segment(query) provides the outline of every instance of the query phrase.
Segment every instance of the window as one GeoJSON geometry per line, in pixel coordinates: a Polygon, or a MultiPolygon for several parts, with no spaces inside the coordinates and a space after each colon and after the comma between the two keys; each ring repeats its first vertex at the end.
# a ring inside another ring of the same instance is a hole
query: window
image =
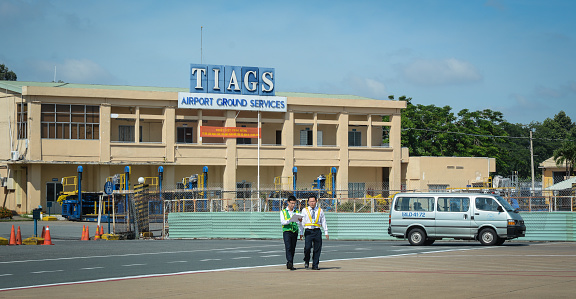
{"type": "Polygon", "coordinates": [[[121,125],[117,128],[119,128],[119,141],[124,142],[134,142],[135,140],[135,135],[134,126],[131,126],[121,125]]]}
{"type": "Polygon", "coordinates": [[[348,146],[362,146],[362,142],[361,133],[360,131],[356,131],[356,129],[352,129],[352,131],[349,131],[348,134],[348,146]]]}
{"type": "Polygon", "coordinates": [[[429,184],[428,187],[429,192],[445,192],[449,185],[441,184],[429,184]]]}
{"type": "Polygon", "coordinates": [[[27,139],[27,108],[28,108],[26,103],[18,103],[17,106],[17,138],[20,139],[27,139]]]}
{"type": "MultiPolygon", "coordinates": [[[[240,145],[251,144],[251,138],[237,138],[237,144],[240,145]]],[[[246,127],[246,125],[242,125],[241,127],[246,127]]]]}
{"type": "Polygon", "coordinates": [[[300,145],[309,146],[313,145],[313,131],[310,130],[310,128],[306,128],[305,130],[301,130],[300,133],[300,145]]]}
{"type": "Polygon", "coordinates": [[[467,212],[469,209],[470,198],[466,197],[439,197],[437,205],[438,211],[443,212],[467,212]]]}
{"type": "Polygon", "coordinates": [[[193,143],[193,128],[191,127],[178,127],[177,130],[177,143],[193,143]]]}
{"type": "Polygon", "coordinates": [[[397,211],[434,211],[434,197],[398,197],[395,204],[394,209],[397,211]]]}
{"type": "Polygon", "coordinates": [[[493,211],[497,212],[498,210],[499,204],[492,198],[484,198],[478,197],[480,198],[476,198],[475,203],[476,207],[478,210],[489,211],[493,211]]]}
{"type": "Polygon", "coordinates": [[[276,145],[281,145],[282,143],[282,131],[280,130],[276,130],[276,145]]]}
{"type": "Polygon", "coordinates": [[[42,104],[41,109],[41,134],[42,138],[61,139],[99,139],[99,106],[76,105],[54,104],[42,104]]]}

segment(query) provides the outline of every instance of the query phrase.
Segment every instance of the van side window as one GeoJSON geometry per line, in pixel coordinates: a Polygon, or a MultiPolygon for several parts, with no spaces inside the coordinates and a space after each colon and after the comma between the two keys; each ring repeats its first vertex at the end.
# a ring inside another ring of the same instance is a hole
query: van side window
{"type": "Polygon", "coordinates": [[[476,198],[475,203],[477,209],[479,210],[488,211],[492,211],[497,212],[498,210],[499,204],[492,198],[486,198],[478,197],[480,198],[476,198]]]}
{"type": "Polygon", "coordinates": [[[437,210],[440,212],[466,212],[469,210],[470,200],[468,197],[438,197],[437,210]]]}
{"type": "Polygon", "coordinates": [[[434,211],[434,197],[398,197],[394,206],[394,210],[399,211],[434,211]]]}

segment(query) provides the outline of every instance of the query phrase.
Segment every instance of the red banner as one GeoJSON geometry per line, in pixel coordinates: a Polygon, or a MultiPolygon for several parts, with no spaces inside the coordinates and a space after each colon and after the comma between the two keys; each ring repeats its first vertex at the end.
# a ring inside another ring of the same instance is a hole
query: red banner
{"type": "Polygon", "coordinates": [[[259,138],[259,128],[251,127],[221,127],[205,126],[201,126],[200,131],[201,137],[212,137],[235,138],[259,138]]]}

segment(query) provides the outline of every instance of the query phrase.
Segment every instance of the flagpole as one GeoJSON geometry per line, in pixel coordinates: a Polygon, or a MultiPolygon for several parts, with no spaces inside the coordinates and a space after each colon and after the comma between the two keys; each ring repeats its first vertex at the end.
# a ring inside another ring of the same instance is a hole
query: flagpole
{"type": "Polygon", "coordinates": [[[258,111],[258,147],[257,154],[258,158],[257,167],[257,184],[258,204],[258,210],[260,213],[261,209],[260,190],[260,150],[261,138],[260,134],[261,128],[261,111],[258,111]]]}

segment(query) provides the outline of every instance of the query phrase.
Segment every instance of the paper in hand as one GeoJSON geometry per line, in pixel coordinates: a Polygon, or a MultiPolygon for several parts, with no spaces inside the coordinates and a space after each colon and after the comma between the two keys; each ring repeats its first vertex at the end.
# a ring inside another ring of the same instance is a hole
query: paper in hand
{"type": "Polygon", "coordinates": [[[302,215],[295,213],[294,213],[289,220],[289,222],[299,222],[303,217],[302,215]]]}

